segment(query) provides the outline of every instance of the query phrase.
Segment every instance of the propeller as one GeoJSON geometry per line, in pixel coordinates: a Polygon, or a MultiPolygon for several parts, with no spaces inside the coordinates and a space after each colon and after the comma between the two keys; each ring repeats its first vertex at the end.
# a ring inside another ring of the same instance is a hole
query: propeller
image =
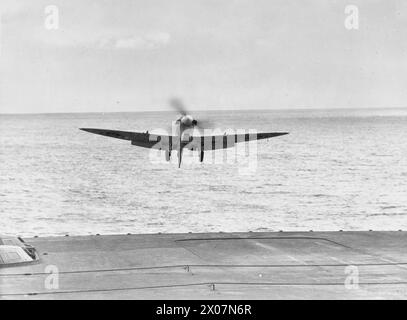
{"type": "Polygon", "coordinates": [[[207,118],[200,118],[199,120],[195,120],[196,122],[195,126],[199,128],[200,129],[208,129],[213,127],[214,126],[213,121],[207,118]]]}
{"type": "Polygon", "coordinates": [[[171,98],[169,102],[170,106],[179,113],[184,116],[187,115],[187,112],[185,107],[182,101],[178,98],[171,98]]]}
{"type": "MultiPolygon", "coordinates": [[[[183,116],[187,116],[189,114],[183,102],[180,98],[175,97],[169,100],[169,102],[170,106],[181,115],[183,116]]],[[[197,119],[193,118],[192,124],[199,129],[208,129],[214,126],[213,121],[207,118],[203,118],[197,119]]]]}

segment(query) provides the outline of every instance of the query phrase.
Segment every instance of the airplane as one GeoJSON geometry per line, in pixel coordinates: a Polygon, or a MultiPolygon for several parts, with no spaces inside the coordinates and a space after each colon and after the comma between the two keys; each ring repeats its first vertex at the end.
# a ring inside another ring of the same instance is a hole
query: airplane
{"type": "Polygon", "coordinates": [[[81,130],[95,134],[131,141],[132,145],[160,150],[164,150],[166,161],[170,161],[172,151],[176,149],[178,158],[178,167],[181,167],[183,148],[193,151],[199,151],[199,161],[203,163],[204,157],[204,152],[210,150],[223,149],[233,147],[237,143],[271,138],[288,134],[288,132],[247,133],[215,135],[194,135],[194,129],[202,129],[202,124],[205,121],[200,121],[196,119],[187,112],[182,102],[175,98],[170,100],[170,104],[181,116],[174,122],[174,135],[160,134],[155,134],[147,132],[136,132],[112,130],[108,129],[80,128],[81,130]]]}

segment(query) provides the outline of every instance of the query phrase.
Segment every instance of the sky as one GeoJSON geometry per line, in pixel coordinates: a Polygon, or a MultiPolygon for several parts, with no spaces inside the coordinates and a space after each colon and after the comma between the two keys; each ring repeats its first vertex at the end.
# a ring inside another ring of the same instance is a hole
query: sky
{"type": "Polygon", "coordinates": [[[403,0],[306,0],[58,0],[0,0],[0,113],[97,112],[168,110],[168,99],[179,96],[191,110],[244,109],[349,108],[374,108],[407,107],[407,2],[403,0]],[[350,30],[345,27],[345,7],[350,4],[357,6],[359,15],[359,28],[350,30]],[[49,29],[50,4],[58,10],[58,27],[49,29]]]}

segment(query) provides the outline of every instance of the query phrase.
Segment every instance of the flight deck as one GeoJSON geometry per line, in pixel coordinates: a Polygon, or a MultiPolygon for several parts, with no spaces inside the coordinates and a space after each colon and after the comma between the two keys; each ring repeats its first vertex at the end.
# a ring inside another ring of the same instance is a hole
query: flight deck
{"type": "Polygon", "coordinates": [[[407,299],[407,232],[401,231],[388,232],[364,231],[352,232],[312,232],[232,233],[108,235],[25,238],[26,243],[23,247],[35,248],[38,259],[21,265],[3,265],[0,269],[0,299],[367,299],[407,299]]]}

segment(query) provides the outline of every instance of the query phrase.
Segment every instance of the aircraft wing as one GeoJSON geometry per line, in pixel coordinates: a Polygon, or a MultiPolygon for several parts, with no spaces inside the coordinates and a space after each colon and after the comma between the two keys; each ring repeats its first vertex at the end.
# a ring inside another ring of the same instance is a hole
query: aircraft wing
{"type": "MultiPolygon", "coordinates": [[[[242,134],[231,134],[202,136],[195,136],[185,137],[188,139],[181,141],[184,147],[190,150],[204,150],[202,151],[221,149],[232,147],[237,143],[270,138],[289,134],[285,132],[271,132],[269,133],[262,133],[252,134],[248,133],[242,134]]],[[[161,134],[151,134],[147,133],[123,131],[104,129],[81,128],[80,130],[86,131],[92,133],[119,139],[131,141],[132,145],[148,148],[163,150],[173,150],[178,148],[179,140],[179,136],[172,136],[161,134]]]]}
{"type": "Polygon", "coordinates": [[[246,142],[271,138],[288,134],[287,132],[271,132],[267,133],[256,133],[234,134],[215,135],[205,136],[196,136],[192,137],[191,142],[184,146],[190,150],[201,150],[205,151],[209,150],[226,149],[224,148],[234,147],[236,143],[242,142],[246,142]]]}
{"type": "Polygon", "coordinates": [[[110,137],[125,140],[131,141],[132,145],[138,146],[146,148],[150,148],[162,150],[167,150],[176,148],[175,143],[176,145],[179,139],[175,136],[171,136],[160,134],[152,134],[145,132],[134,132],[103,129],[83,128],[79,128],[81,130],[92,133],[110,137]]]}
{"type": "Polygon", "coordinates": [[[80,128],[80,130],[81,130],[92,133],[110,137],[120,139],[126,140],[130,140],[130,141],[134,139],[139,135],[143,135],[142,133],[123,131],[114,130],[102,129],[84,128],[80,128]]]}

